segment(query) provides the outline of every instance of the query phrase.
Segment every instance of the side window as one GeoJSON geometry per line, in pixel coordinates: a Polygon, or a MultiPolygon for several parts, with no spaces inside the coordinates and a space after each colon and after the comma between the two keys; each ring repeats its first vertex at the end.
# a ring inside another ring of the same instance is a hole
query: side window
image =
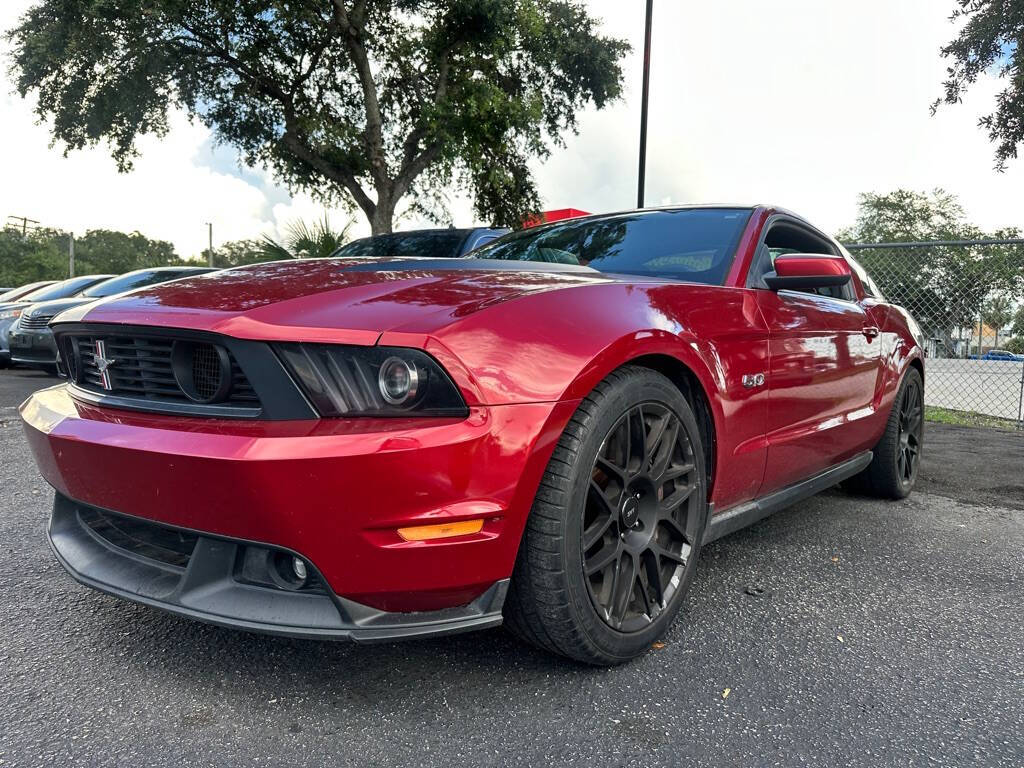
{"type": "Polygon", "coordinates": [[[884,301],[884,296],[874,281],[859,262],[858,262],[843,248],[843,255],[849,264],[851,268],[859,277],[865,295],[884,301]]]}
{"type": "MultiPolygon", "coordinates": [[[[829,241],[803,227],[788,221],[781,221],[770,225],[749,272],[747,283],[748,287],[767,288],[764,278],[774,270],[774,260],[781,255],[795,253],[809,253],[826,254],[836,256],[840,255],[829,241]]],[[[838,299],[855,300],[852,284],[842,286],[813,289],[807,289],[806,292],[838,299]]]]}
{"type": "Polygon", "coordinates": [[[468,250],[473,250],[480,247],[485,244],[497,239],[498,235],[494,234],[482,234],[473,242],[468,250]]]}

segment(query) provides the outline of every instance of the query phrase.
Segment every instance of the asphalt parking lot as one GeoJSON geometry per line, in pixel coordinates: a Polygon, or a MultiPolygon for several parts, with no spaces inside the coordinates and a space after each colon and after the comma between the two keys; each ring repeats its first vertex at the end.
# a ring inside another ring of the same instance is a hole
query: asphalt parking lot
{"type": "Polygon", "coordinates": [[[835,489],[706,548],[683,614],[658,650],[620,669],[589,669],[533,651],[499,629],[437,641],[366,647],[269,638],[201,625],[110,598],[74,584],[54,561],[43,536],[51,495],[33,467],[15,407],[27,393],[52,381],[23,371],[0,371],[0,765],[89,765],[712,765],[716,766],[873,765],[1015,766],[1024,760],[1024,434],[928,424],[922,483],[909,501],[890,503],[854,498],[835,489]]]}

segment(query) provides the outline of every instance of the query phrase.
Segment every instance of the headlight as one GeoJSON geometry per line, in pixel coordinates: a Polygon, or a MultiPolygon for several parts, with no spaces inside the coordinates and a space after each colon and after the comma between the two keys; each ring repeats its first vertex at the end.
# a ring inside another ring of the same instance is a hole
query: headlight
{"type": "Polygon", "coordinates": [[[415,400],[419,386],[419,373],[415,365],[398,356],[392,356],[381,364],[378,374],[378,384],[381,395],[388,404],[394,406],[399,406],[415,400]]]}
{"type": "Polygon", "coordinates": [[[22,310],[18,309],[9,310],[0,312],[0,321],[5,320],[10,320],[18,318],[21,314],[22,310]]]}
{"type": "Polygon", "coordinates": [[[361,347],[325,344],[279,343],[273,346],[312,405],[323,417],[390,416],[467,416],[468,410],[454,383],[437,362],[421,350],[391,347],[361,347]]]}

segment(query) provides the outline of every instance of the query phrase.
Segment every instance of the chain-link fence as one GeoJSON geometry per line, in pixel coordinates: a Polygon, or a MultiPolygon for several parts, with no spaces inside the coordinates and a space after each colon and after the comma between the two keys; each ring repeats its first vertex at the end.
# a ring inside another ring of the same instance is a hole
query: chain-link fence
{"type": "Polygon", "coordinates": [[[847,244],[848,248],[871,275],[889,301],[907,307],[923,331],[926,356],[925,406],[959,412],[951,416],[983,417],[1024,428],[1024,239],[903,242],[899,243],[847,244]]]}

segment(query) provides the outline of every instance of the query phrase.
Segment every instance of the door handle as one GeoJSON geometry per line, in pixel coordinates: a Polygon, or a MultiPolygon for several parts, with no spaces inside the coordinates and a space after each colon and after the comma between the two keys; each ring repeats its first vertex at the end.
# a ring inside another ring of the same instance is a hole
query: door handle
{"type": "Polygon", "coordinates": [[[862,333],[866,336],[865,337],[870,340],[878,336],[880,332],[879,328],[876,326],[867,326],[862,329],[862,333]]]}

